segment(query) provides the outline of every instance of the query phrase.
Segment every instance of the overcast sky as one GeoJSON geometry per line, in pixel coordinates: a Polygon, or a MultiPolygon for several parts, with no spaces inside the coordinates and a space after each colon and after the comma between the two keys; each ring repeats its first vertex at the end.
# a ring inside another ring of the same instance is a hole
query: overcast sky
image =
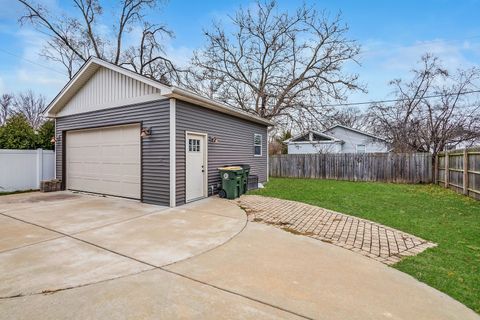
{"type": "MultiPolygon", "coordinates": [[[[348,69],[359,73],[361,82],[367,86],[368,94],[353,94],[349,100],[354,102],[389,98],[388,81],[395,78],[406,77],[424,52],[431,52],[439,56],[446,66],[452,69],[480,65],[480,0],[421,0],[374,1],[342,0],[305,1],[320,10],[324,9],[334,14],[341,10],[344,21],[350,26],[349,36],[362,46],[362,53],[360,57],[361,66],[348,65],[348,69]]],[[[0,82],[0,94],[6,92],[16,92],[28,89],[43,93],[50,101],[68,80],[61,67],[44,60],[37,56],[45,40],[44,36],[28,26],[21,27],[17,20],[22,11],[20,5],[14,0],[0,0],[0,82]]],[[[151,22],[162,22],[175,32],[176,37],[167,44],[169,57],[179,63],[185,63],[189,58],[193,50],[202,46],[203,41],[202,30],[209,27],[212,19],[221,20],[228,24],[228,15],[241,5],[246,6],[252,5],[250,1],[216,0],[188,1],[170,0],[162,9],[149,14],[151,22]]],[[[43,0],[42,2],[57,12],[72,10],[71,0],[43,0]]],[[[279,1],[281,9],[293,10],[296,6],[292,0],[279,1]]],[[[109,2],[114,5],[115,0],[109,2]]]]}

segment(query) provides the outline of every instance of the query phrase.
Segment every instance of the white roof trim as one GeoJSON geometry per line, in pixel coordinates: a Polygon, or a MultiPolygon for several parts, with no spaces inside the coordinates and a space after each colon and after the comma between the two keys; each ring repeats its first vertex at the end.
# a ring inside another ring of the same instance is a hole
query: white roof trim
{"type": "Polygon", "coordinates": [[[337,124],[323,131],[324,132],[328,131],[334,128],[339,127],[355,132],[368,136],[369,136],[378,140],[380,140],[386,142],[386,140],[377,136],[373,135],[372,134],[348,127],[343,125],[337,124]]]}
{"type": "Polygon", "coordinates": [[[291,141],[286,143],[289,144],[294,145],[299,144],[316,144],[314,145],[321,144],[335,144],[337,143],[342,144],[345,142],[341,140],[336,139],[338,140],[330,141],[320,140],[312,141],[297,141],[299,142],[291,141]]]}
{"type": "Polygon", "coordinates": [[[163,96],[171,98],[177,98],[181,100],[189,102],[214,110],[241,118],[269,126],[274,126],[274,123],[271,121],[254,115],[242,110],[236,109],[219,102],[199,95],[193,92],[178,87],[172,86],[168,92],[162,92],[163,96]]]}
{"type": "MultiPolygon", "coordinates": [[[[295,142],[296,141],[292,141],[308,133],[312,133],[318,135],[323,136],[326,138],[331,139],[332,142],[342,142],[342,140],[326,134],[325,133],[312,130],[310,130],[308,131],[290,138],[282,142],[285,143],[296,143],[301,142],[299,141],[295,142]]],[[[308,142],[306,143],[315,142],[319,142],[324,140],[316,141],[318,140],[313,140],[315,141],[301,141],[302,142],[308,142]]]]}
{"type": "Polygon", "coordinates": [[[241,110],[236,109],[219,102],[199,95],[187,90],[172,86],[168,86],[154,80],[122,67],[118,66],[95,57],[90,57],[87,61],[46,108],[44,112],[50,117],[55,117],[56,115],[80,89],[100,67],[107,68],[159,89],[162,96],[169,98],[175,98],[202,106],[210,109],[265,125],[270,126],[275,125],[272,121],[265,119],[241,110]]]}

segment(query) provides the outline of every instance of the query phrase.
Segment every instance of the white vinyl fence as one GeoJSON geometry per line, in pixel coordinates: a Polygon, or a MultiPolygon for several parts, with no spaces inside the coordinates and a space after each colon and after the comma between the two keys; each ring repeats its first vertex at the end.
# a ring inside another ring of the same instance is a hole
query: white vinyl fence
{"type": "Polygon", "coordinates": [[[54,151],[38,149],[36,150],[22,150],[0,149],[0,192],[16,191],[20,190],[39,189],[41,180],[49,180],[54,178],[54,151]]]}

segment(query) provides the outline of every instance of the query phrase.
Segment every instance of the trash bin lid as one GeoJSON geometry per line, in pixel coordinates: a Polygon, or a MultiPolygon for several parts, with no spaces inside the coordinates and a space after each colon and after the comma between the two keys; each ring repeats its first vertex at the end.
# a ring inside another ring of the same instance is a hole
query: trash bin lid
{"type": "Polygon", "coordinates": [[[227,167],[223,167],[217,169],[219,170],[234,171],[242,170],[242,168],[238,166],[229,166],[227,167]]]}
{"type": "Polygon", "coordinates": [[[239,166],[243,168],[244,169],[250,169],[250,165],[248,164],[234,164],[234,166],[239,166]]]}

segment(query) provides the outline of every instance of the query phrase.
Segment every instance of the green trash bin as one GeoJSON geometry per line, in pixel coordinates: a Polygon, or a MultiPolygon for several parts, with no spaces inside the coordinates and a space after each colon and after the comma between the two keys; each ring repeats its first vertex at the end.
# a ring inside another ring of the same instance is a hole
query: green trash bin
{"type": "Polygon", "coordinates": [[[222,184],[222,188],[219,193],[219,196],[222,198],[234,199],[240,196],[241,194],[244,170],[239,166],[230,166],[218,168],[221,178],[222,184]]]}
{"type": "Polygon", "coordinates": [[[242,168],[244,171],[242,176],[242,180],[240,192],[241,194],[245,194],[247,192],[248,188],[248,178],[250,170],[250,165],[246,164],[237,164],[233,166],[238,166],[242,168]]]}

